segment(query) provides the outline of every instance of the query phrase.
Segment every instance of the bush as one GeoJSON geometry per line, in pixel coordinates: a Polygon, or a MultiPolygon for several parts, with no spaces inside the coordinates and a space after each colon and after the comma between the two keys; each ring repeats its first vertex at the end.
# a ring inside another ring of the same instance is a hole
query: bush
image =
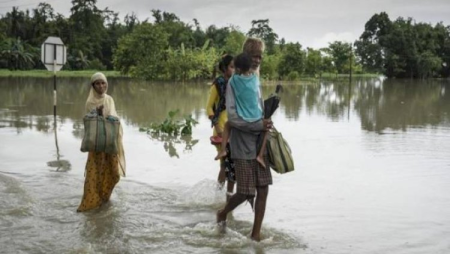
{"type": "Polygon", "coordinates": [[[97,58],[93,60],[89,63],[89,69],[95,70],[99,70],[101,71],[106,70],[106,66],[98,59],[97,58]]]}
{"type": "Polygon", "coordinates": [[[287,78],[289,81],[293,81],[298,80],[300,76],[298,72],[296,71],[292,71],[288,74],[287,78]]]}

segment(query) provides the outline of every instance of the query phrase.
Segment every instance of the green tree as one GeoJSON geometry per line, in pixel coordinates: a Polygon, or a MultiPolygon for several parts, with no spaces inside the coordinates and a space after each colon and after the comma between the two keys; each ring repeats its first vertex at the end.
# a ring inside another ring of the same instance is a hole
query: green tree
{"type": "Polygon", "coordinates": [[[276,80],[279,78],[278,69],[280,62],[281,58],[281,54],[276,54],[272,55],[264,55],[264,58],[263,63],[261,66],[261,71],[260,69],[261,76],[263,79],[270,80],[276,80]]]}
{"type": "Polygon", "coordinates": [[[70,21],[61,14],[56,14],[55,16],[55,20],[51,23],[52,31],[54,31],[53,34],[54,34],[61,38],[64,43],[68,45],[68,48],[71,48],[72,46],[70,43],[71,30],[71,26],[70,21]]]}
{"type": "Polygon", "coordinates": [[[9,27],[8,31],[7,36],[11,38],[27,38],[27,26],[29,18],[29,14],[18,10],[18,7],[13,7],[11,12],[6,14],[5,17],[7,23],[9,27]]]}
{"type": "Polygon", "coordinates": [[[441,68],[442,62],[441,58],[438,57],[429,51],[425,51],[419,56],[418,63],[419,77],[422,78],[427,78],[435,76],[435,72],[436,74],[441,68]]]}
{"type": "Polygon", "coordinates": [[[263,19],[259,20],[252,20],[251,25],[252,23],[252,27],[247,34],[249,36],[257,37],[262,39],[265,43],[267,48],[267,53],[270,54],[274,54],[275,52],[275,45],[278,39],[278,36],[269,25],[269,19],[263,19]]]}
{"type": "Polygon", "coordinates": [[[120,71],[125,74],[129,73],[133,76],[140,77],[147,79],[157,79],[160,75],[163,68],[163,63],[165,55],[164,53],[168,46],[168,36],[164,30],[159,26],[144,22],[143,24],[137,25],[133,32],[119,39],[118,46],[113,55],[113,61],[115,69],[120,71]]]}
{"type": "Polygon", "coordinates": [[[450,76],[450,71],[446,64],[450,59],[450,50],[449,29],[441,24],[438,24],[434,27],[429,24],[423,23],[417,23],[411,18],[406,18],[399,17],[395,22],[390,21],[386,13],[381,13],[373,16],[366,24],[365,30],[358,41],[355,42],[356,49],[356,53],[364,69],[371,71],[382,71],[387,77],[408,78],[422,78],[435,76],[439,74],[442,76],[450,76]]]}
{"type": "Polygon", "coordinates": [[[46,3],[39,3],[37,8],[32,10],[33,14],[32,21],[31,33],[30,44],[38,45],[44,41],[47,37],[51,35],[55,32],[51,22],[54,20],[55,16],[54,11],[50,4],[46,3]]]}
{"type": "Polygon", "coordinates": [[[228,27],[217,28],[215,25],[211,25],[205,30],[206,38],[210,40],[211,46],[220,49],[224,48],[227,39],[230,33],[230,28],[228,27]]]}
{"type": "Polygon", "coordinates": [[[225,40],[225,44],[223,48],[223,51],[233,55],[234,56],[242,52],[242,46],[246,38],[244,34],[236,29],[232,29],[229,34],[226,38],[225,40]]]}
{"type": "Polygon", "coordinates": [[[329,44],[328,51],[329,55],[333,58],[334,65],[338,73],[348,73],[351,54],[352,54],[351,48],[351,44],[338,41],[336,41],[329,44]]]}
{"type": "Polygon", "coordinates": [[[321,73],[322,58],[320,50],[315,50],[311,48],[308,47],[307,50],[306,56],[305,73],[311,76],[316,76],[316,75],[321,73]]]}
{"type": "Polygon", "coordinates": [[[68,57],[68,61],[72,67],[73,68],[77,70],[85,70],[89,68],[90,66],[90,62],[91,62],[84,53],[80,50],[79,50],[77,55],[69,55],[68,57]]]}
{"type": "Polygon", "coordinates": [[[206,41],[207,40],[206,35],[206,33],[201,29],[200,24],[197,19],[193,19],[195,29],[193,32],[192,36],[195,43],[194,47],[202,47],[206,41]]]}
{"type": "Polygon", "coordinates": [[[173,80],[179,80],[184,81],[192,79],[206,78],[210,78],[215,64],[218,58],[215,48],[209,46],[209,41],[206,41],[202,48],[185,48],[183,43],[176,49],[169,48],[166,61],[165,62],[165,68],[166,78],[173,80]]]}
{"type": "Polygon", "coordinates": [[[124,35],[129,33],[128,28],[124,25],[120,23],[119,17],[119,13],[116,13],[107,9],[103,11],[103,15],[106,22],[106,37],[102,41],[102,54],[103,58],[99,66],[105,66],[109,69],[113,69],[112,61],[113,53],[113,49],[117,48],[117,43],[120,37],[124,35]]]}
{"type": "Polygon", "coordinates": [[[96,5],[97,0],[72,0],[71,15],[69,18],[70,28],[69,42],[67,42],[70,46],[68,49],[70,55],[77,55],[80,50],[85,54],[88,59],[92,59],[97,58],[103,61],[103,55],[102,51],[103,42],[107,36],[106,29],[104,25],[104,20],[103,11],[99,10],[96,5]]]}
{"type": "Polygon", "coordinates": [[[450,77],[450,26],[445,26],[442,22],[435,25],[434,30],[434,36],[437,47],[435,54],[441,58],[442,62],[441,70],[440,71],[440,75],[443,77],[450,77]]]}
{"type": "Polygon", "coordinates": [[[365,24],[365,29],[360,38],[360,39],[355,42],[356,54],[359,58],[362,65],[364,69],[370,72],[383,72],[385,63],[383,55],[383,47],[389,43],[389,39],[388,35],[391,33],[393,25],[388,16],[386,12],[381,12],[380,14],[376,14],[372,16],[370,20],[365,24]]]}
{"type": "Polygon", "coordinates": [[[33,59],[35,55],[37,50],[35,50],[33,55],[33,49],[29,44],[25,43],[19,38],[15,39],[8,39],[2,43],[0,47],[1,51],[0,54],[2,58],[6,60],[7,67],[12,70],[22,70],[29,69],[35,64],[33,59]]]}
{"type": "Polygon", "coordinates": [[[283,52],[285,47],[286,42],[284,38],[282,38],[279,42],[279,48],[281,52],[283,52]]]}
{"type": "Polygon", "coordinates": [[[126,30],[128,33],[132,31],[136,25],[138,25],[140,23],[135,13],[133,12],[132,14],[128,14],[124,17],[124,21],[126,29],[126,30]]]}
{"type": "Polygon", "coordinates": [[[417,46],[416,37],[417,36],[413,22],[412,18],[405,19],[400,16],[394,23],[392,32],[389,36],[389,40],[386,44],[393,54],[397,55],[400,62],[398,66],[402,66],[397,73],[396,77],[405,78],[413,78],[418,77],[418,60],[420,53],[417,46]]]}
{"type": "Polygon", "coordinates": [[[166,12],[162,12],[159,10],[152,10],[152,14],[155,20],[155,25],[161,27],[164,32],[168,35],[168,40],[169,46],[174,48],[178,47],[183,43],[187,47],[194,47],[196,44],[194,40],[193,33],[191,26],[183,22],[173,13],[166,12]]]}
{"type": "Polygon", "coordinates": [[[333,58],[326,53],[327,51],[328,50],[321,49],[320,51],[324,54],[322,57],[321,61],[320,70],[320,75],[323,73],[337,73],[337,71],[335,67],[333,62],[333,58]]]}
{"type": "Polygon", "coordinates": [[[278,71],[279,75],[283,78],[287,76],[290,73],[294,71],[301,75],[304,71],[305,53],[302,49],[302,46],[298,43],[287,43],[285,51],[282,55],[278,67],[278,71]]]}

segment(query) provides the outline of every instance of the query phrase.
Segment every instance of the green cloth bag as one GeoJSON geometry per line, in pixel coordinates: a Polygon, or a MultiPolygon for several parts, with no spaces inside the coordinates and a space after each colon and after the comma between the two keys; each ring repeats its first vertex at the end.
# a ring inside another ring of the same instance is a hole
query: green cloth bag
{"type": "Polygon", "coordinates": [[[269,164],[272,169],[276,172],[282,174],[289,172],[294,171],[294,164],[290,148],[287,142],[283,137],[281,133],[279,132],[273,127],[268,133],[269,133],[266,145],[268,156],[269,164]]]}
{"type": "Polygon", "coordinates": [[[118,154],[118,147],[117,143],[118,139],[120,125],[119,118],[111,116],[106,117],[90,114],[86,115],[83,119],[84,123],[84,135],[80,151],[85,152],[102,152],[110,154],[118,154]]]}

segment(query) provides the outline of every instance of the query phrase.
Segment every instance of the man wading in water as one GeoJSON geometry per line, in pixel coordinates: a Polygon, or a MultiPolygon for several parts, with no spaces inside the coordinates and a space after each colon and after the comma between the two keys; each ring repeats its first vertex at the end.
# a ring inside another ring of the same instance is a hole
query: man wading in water
{"type": "MultiPolygon", "coordinates": [[[[255,213],[254,221],[251,238],[256,241],[261,241],[260,233],[265,211],[268,192],[268,185],[272,183],[272,177],[269,167],[264,168],[257,161],[258,142],[263,132],[272,128],[272,121],[269,119],[264,119],[254,122],[248,122],[242,119],[238,114],[236,110],[236,101],[240,99],[236,97],[232,88],[228,85],[226,95],[226,101],[228,117],[228,122],[231,127],[231,135],[229,140],[231,153],[231,157],[234,161],[237,186],[237,192],[229,199],[224,208],[217,212],[217,222],[221,224],[225,225],[227,214],[232,211],[238,206],[247,200],[252,203],[256,194],[256,202],[254,207],[255,213]]],[[[252,64],[251,68],[254,74],[259,75],[259,69],[262,59],[262,54],[264,50],[264,44],[260,39],[252,38],[247,38],[243,46],[243,52],[251,56],[252,60],[252,64]]],[[[257,99],[262,109],[264,108],[261,91],[259,88],[259,95],[257,99]]],[[[266,156],[264,156],[265,164],[269,165],[266,156]]]]}

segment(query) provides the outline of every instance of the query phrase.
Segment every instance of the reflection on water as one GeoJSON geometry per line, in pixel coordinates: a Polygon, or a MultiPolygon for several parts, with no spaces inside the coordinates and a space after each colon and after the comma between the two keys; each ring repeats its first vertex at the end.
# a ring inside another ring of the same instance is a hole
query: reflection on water
{"type": "Polygon", "coordinates": [[[67,160],[63,160],[61,159],[62,155],[60,154],[60,150],[58,142],[58,137],[57,133],[58,133],[57,125],[56,116],[54,116],[54,122],[53,127],[54,135],[56,150],[56,160],[51,161],[47,162],[47,165],[50,167],[56,168],[56,170],[54,171],[61,172],[67,171],[71,169],[71,165],[69,161],[67,160]]]}
{"type": "Polygon", "coordinates": [[[158,141],[162,143],[165,151],[169,154],[170,157],[173,157],[180,158],[180,157],[177,151],[177,147],[182,147],[184,153],[191,151],[192,149],[199,141],[198,139],[193,139],[191,135],[174,136],[162,134],[148,133],[149,137],[153,140],[158,141]]]}
{"type": "Polygon", "coordinates": [[[369,131],[381,132],[387,128],[406,131],[407,127],[414,126],[422,127],[430,125],[435,126],[442,123],[448,122],[449,118],[450,95],[441,92],[449,86],[449,82],[441,81],[404,81],[388,80],[378,87],[366,82],[357,88],[355,103],[355,109],[360,117],[363,128],[369,131]]]}
{"type": "MultiPolygon", "coordinates": [[[[445,92],[449,85],[449,81],[420,81],[386,80],[374,78],[372,79],[357,79],[350,85],[345,81],[322,82],[310,85],[285,85],[281,103],[281,109],[287,118],[297,121],[303,109],[310,114],[324,115],[333,121],[349,118],[354,112],[359,118],[363,129],[370,131],[381,132],[387,128],[405,130],[409,126],[420,126],[435,125],[449,120],[450,94],[445,92]]],[[[193,118],[197,119],[202,116],[206,101],[208,88],[207,84],[157,84],[127,79],[118,79],[110,78],[109,94],[113,96],[119,113],[129,125],[140,126],[147,126],[151,123],[163,120],[169,111],[180,109],[180,115],[193,114],[193,118]]],[[[49,117],[52,113],[52,86],[48,79],[24,78],[1,78],[0,83],[0,125],[17,128],[18,134],[22,128],[34,128],[39,131],[48,132],[51,126],[49,117]]],[[[73,134],[80,139],[82,126],[81,118],[84,112],[84,104],[87,97],[89,86],[84,78],[63,78],[58,83],[58,119],[62,124],[68,118],[75,122],[73,134]]],[[[264,87],[264,94],[268,95],[274,88],[264,87]]]]}
{"type": "Polygon", "coordinates": [[[450,95],[445,93],[445,89],[450,86],[450,81],[410,81],[367,79],[359,79],[350,85],[346,82],[323,82],[317,85],[301,86],[285,86],[285,91],[282,96],[281,104],[285,115],[290,119],[297,121],[299,117],[299,112],[304,108],[310,114],[317,114],[324,115],[334,121],[345,119],[354,113],[360,119],[362,128],[369,131],[381,132],[386,129],[398,129],[406,131],[407,126],[423,126],[440,124],[449,120],[450,95]]]}

